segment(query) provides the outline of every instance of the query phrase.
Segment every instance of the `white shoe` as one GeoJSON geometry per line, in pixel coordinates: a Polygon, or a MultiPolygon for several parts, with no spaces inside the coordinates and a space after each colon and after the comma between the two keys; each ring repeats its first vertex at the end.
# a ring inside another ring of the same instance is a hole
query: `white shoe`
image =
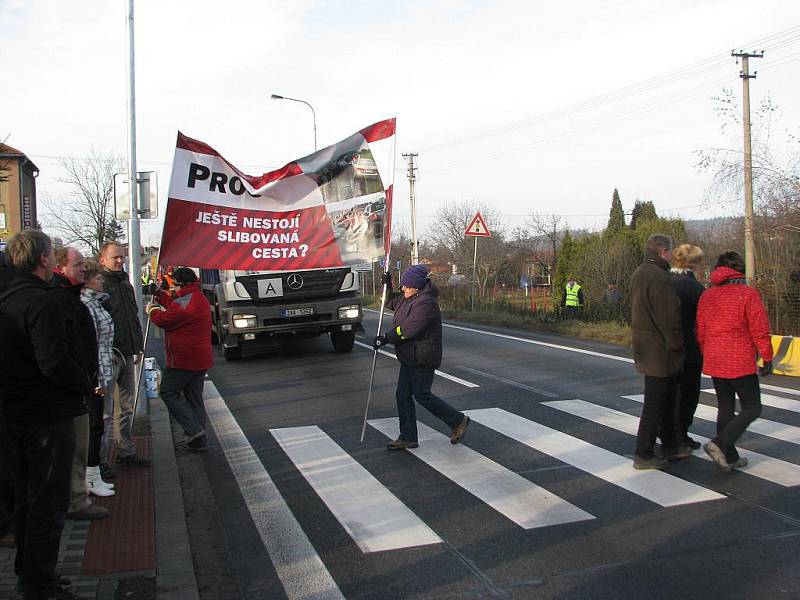
{"type": "Polygon", "coordinates": [[[86,476],[86,487],[88,493],[97,496],[106,497],[115,495],[115,490],[102,480],[99,466],[94,467],[87,467],[86,476]]]}

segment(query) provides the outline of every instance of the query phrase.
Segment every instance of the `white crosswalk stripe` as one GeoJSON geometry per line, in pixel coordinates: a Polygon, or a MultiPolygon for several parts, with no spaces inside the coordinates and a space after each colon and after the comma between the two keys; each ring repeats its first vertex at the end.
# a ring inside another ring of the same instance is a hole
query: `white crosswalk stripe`
{"type": "Polygon", "coordinates": [[[441,539],[373,476],[339,446],[317,426],[269,429],[284,451],[363,552],[373,552],[441,543],[441,539]]]}
{"type": "MultiPolygon", "coordinates": [[[[770,394],[761,393],[760,397],[762,405],[781,409],[794,412],[800,412],[800,400],[796,400],[770,394]]],[[[709,393],[716,396],[716,392],[714,388],[704,389],[701,392],[709,393]]]]}
{"type": "MultiPolygon", "coordinates": [[[[639,418],[622,412],[580,400],[549,401],[542,404],[634,436],[637,434],[639,418]]],[[[800,466],[792,463],[740,448],[738,453],[749,460],[749,464],[743,472],[783,486],[793,486],[800,485],[800,466]]],[[[710,442],[708,438],[692,433],[694,439],[701,443],[710,442]]],[[[711,461],[710,457],[701,450],[693,455],[711,461]]]]}
{"type": "MultiPolygon", "coordinates": [[[[586,512],[462,444],[452,446],[448,437],[423,424],[418,422],[419,448],[408,450],[415,456],[520,526],[526,529],[592,519],[593,515],[586,512]]],[[[390,439],[396,439],[399,434],[398,419],[369,420],[370,425],[390,439]]]]}
{"type": "Polygon", "coordinates": [[[504,435],[597,477],[650,500],[662,506],[673,506],[720,499],[725,497],[715,492],[660,471],[637,471],[633,469],[631,460],[571,436],[498,408],[464,411],[475,421],[504,435]]]}
{"type": "MultiPolygon", "coordinates": [[[[759,418],[749,425],[748,431],[795,444],[800,444],[800,427],[789,425],[774,421],[759,418]]],[[[695,412],[695,417],[701,419],[716,422],[717,415],[717,411],[716,407],[699,404],[695,412]]],[[[644,394],[633,395],[623,396],[625,398],[641,403],[644,401],[644,394]]]]}
{"type": "Polygon", "coordinates": [[[766,389],[791,395],[795,395],[800,396],[800,390],[790,388],[786,388],[767,384],[760,382],[760,386],[762,389],[766,389]]]}

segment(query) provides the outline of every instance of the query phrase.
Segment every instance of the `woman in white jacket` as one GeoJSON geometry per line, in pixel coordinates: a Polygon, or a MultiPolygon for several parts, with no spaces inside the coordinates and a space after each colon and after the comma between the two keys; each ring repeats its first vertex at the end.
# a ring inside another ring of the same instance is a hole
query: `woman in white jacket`
{"type": "Polygon", "coordinates": [[[103,291],[104,281],[98,264],[91,262],[87,262],[85,285],[81,291],[81,299],[90,311],[96,329],[98,352],[98,371],[95,392],[88,400],[90,431],[86,478],[87,491],[97,496],[114,496],[114,485],[103,481],[100,471],[102,438],[104,433],[104,398],[113,377],[114,351],[113,347],[114,331],[114,323],[111,315],[102,307],[102,302],[110,296],[103,291]]]}

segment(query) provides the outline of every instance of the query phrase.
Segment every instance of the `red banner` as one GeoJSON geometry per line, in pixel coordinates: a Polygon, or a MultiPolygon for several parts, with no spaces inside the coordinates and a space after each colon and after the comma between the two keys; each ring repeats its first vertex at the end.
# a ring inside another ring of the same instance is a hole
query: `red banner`
{"type": "Polygon", "coordinates": [[[246,175],[208,145],[179,133],[171,181],[160,256],[163,264],[222,269],[282,271],[334,267],[374,261],[383,256],[389,243],[391,213],[395,120],[391,119],[370,126],[344,140],[274,171],[257,176],[246,175]]]}

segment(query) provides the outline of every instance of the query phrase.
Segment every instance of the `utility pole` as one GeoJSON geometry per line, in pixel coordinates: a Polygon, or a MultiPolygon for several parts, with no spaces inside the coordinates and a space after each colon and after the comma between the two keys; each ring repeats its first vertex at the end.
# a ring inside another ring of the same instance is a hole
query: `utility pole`
{"type": "Polygon", "coordinates": [[[749,74],[749,58],[763,58],[763,51],[750,53],[742,51],[738,52],[733,51],[731,55],[742,60],[742,67],[740,77],[743,81],[743,107],[744,151],[744,184],[745,200],[744,223],[745,253],[745,274],[748,281],[752,282],[755,276],[755,260],[753,222],[753,192],[752,169],[751,129],[750,114],[749,80],[756,77],[757,72],[749,74]]]}
{"type": "Polygon", "coordinates": [[[134,0],[128,0],[127,22],[128,28],[129,90],[128,106],[129,120],[128,138],[129,144],[129,156],[128,156],[130,196],[128,231],[128,273],[134,292],[136,304],[141,318],[143,303],[141,279],[140,236],[140,220],[138,196],[138,178],[136,154],[136,120],[135,97],[135,48],[134,25],[134,0]]]}
{"type": "Polygon", "coordinates": [[[414,164],[414,158],[419,155],[416,153],[404,153],[402,156],[408,160],[408,175],[410,195],[411,219],[411,231],[413,248],[412,249],[412,264],[416,266],[419,262],[417,233],[416,226],[415,186],[416,177],[415,172],[417,167],[414,164]]]}

